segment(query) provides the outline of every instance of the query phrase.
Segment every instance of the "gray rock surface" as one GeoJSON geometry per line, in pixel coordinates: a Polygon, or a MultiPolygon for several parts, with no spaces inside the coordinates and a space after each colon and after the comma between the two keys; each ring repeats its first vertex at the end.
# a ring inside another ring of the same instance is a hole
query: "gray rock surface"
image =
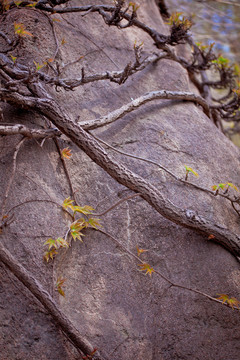
{"type": "MultiPolygon", "coordinates": [[[[60,252],[53,263],[45,264],[42,260],[44,242],[49,237],[65,236],[69,221],[58,206],[42,201],[34,201],[15,208],[14,221],[0,236],[3,243],[19,261],[35,276],[54,297],[63,311],[80,331],[109,360],[144,360],[238,360],[240,355],[239,330],[239,313],[195,294],[172,287],[156,274],[145,276],[139,270],[138,264],[108,237],[91,229],[86,232],[83,243],[74,241],[69,250],[60,252]],[[54,285],[58,277],[66,278],[65,297],[59,297],[54,285]]],[[[206,187],[222,182],[231,182],[240,187],[239,174],[240,152],[210,121],[196,104],[162,100],[150,103],[112,124],[93,131],[97,136],[121,150],[157,161],[184,178],[184,165],[190,166],[200,174],[199,179],[193,181],[206,187]]],[[[136,246],[149,250],[140,257],[174,282],[200,290],[213,296],[224,293],[240,299],[240,276],[239,265],[234,257],[220,246],[207,240],[207,237],[181,227],[163,218],[143,200],[137,197],[116,208],[100,219],[103,228],[114,236],[129,250],[136,254],[136,246]]],[[[3,266],[0,281],[0,350],[0,360],[51,359],[78,359],[78,355],[54,324],[51,318],[33,297],[3,266]]],[[[60,47],[60,62],[66,63],[84,55],[83,61],[65,70],[69,77],[79,76],[83,65],[87,73],[121,69],[130,61],[134,61],[133,46],[135,40],[144,42],[143,58],[153,49],[151,38],[136,28],[120,30],[107,26],[96,13],[82,17],[78,14],[62,15],[53,15],[61,21],[55,23],[57,39],[66,39],[66,44],[60,47]]],[[[85,85],[72,92],[52,92],[73,119],[83,121],[104,115],[146,92],[154,90],[189,90],[187,73],[177,64],[164,60],[134,75],[122,86],[105,81],[85,85]]],[[[18,155],[16,175],[7,204],[8,209],[29,200],[52,200],[60,204],[71,192],[58,154],[52,140],[47,140],[41,149],[31,138],[25,142],[18,155]]],[[[118,154],[114,156],[159,188],[173,203],[185,209],[191,209],[239,234],[239,219],[231,207],[224,199],[211,197],[201,192],[179,185],[156,167],[118,154]]],[[[67,165],[79,205],[92,205],[99,214],[130,192],[115,181],[63,136],[60,142],[60,148],[71,147],[73,154],[67,165]]],[[[32,63],[32,59],[41,63],[54,54],[56,46],[48,18],[35,9],[16,9],[8,13],[0,26],[12,33],[12,22],[23,22],[34,35],[12,53],[21,61],[32,63]]],[[[0,137],[0,167],[1,201],[11,173],[14,148],[20,136],[0,137]]],[[[43,123],[42,116],[5,105],[3,121],[36,126],[43,123]]],[[[141,2],[138,19],[163,32],[167,33],[154,1],[141,2]]]]}

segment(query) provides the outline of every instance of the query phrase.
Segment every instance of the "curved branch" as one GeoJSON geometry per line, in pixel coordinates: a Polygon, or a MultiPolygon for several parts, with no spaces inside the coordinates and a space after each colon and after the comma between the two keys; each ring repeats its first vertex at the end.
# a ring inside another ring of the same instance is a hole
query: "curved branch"
{"type": "Polygon", "coordinates": [[[98,119],[83,122],[79,122],[82,128],[86,130],[92,130],[97,128],[111,123],[121,118],[127,114],[135,110],[146,103],[155,100],[161,99],[172,100],[176,100],[191,101],[196,103],[202,106],[207,116],[210,116],[209,107],[206,101],[202,97],[190,92],[160,90],[158,91],[153,91],[139,97],[135,99],[129,103],[114,111],[98,119]]]}
{"type": "Polygon", "coordinates": [[[196,230],[206,235],[214,234],[214,240],[229,250],[240,262],[240,237],[223,226],[215,223],[199,215],[195,211],[180,208],[164,197],[162,193],[150,183],[138,175],[129,170],[129,169],[109,155],[99,143],[78,124],[74,123],[55,102],[48,99],[27,98],[17,93],[11,93],[8,91],[0,89],[0,99],[11,103],[20,105],[25,108],[39,111],[45,116],[93,160],[97,164],[102,168],[113,178],[121,184],[138,193],[155,209],[163,216],[171,221],[188,228],[196,230]]]}

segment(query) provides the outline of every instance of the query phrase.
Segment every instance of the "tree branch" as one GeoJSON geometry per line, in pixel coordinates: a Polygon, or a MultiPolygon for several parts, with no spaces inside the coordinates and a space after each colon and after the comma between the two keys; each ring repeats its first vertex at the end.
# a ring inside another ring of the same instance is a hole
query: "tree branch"
{"type": "Polygon", "coordinates": [[[214,235],[214,240],[229,250],[240,262],[240,238],[237,234],[233,233],[226,228],[197,214],[197,212],[187,209],[182,209],[176,206],[170,201],[164,198],[163,194],[150,183],[145,180],[140,176],[134,173],[122,164],[109,155],[107,153],[99,143],[78,124],[74,123],[53,100],[25,97],[17,93],[12,93],[0,88],[0,99],[16,105],[20,105],[25,108],[39,111],[51,121],[61,131],[67,136],[81,149],[97,164],[101,167],[113,178],[121,184],[134,191],[139,193],[147,202],[163,216],[171,221],[188,228],[196,230],[208,236],[211,234],[214,235]]]}
{"type": "Polygon", "coordinates": [[[121,118],[127,114],[135,110],[146,103],[155,100],[161,99],[172,100],[176,100],[191,101],[196,103],[202,106],[207,116],[210,116],[209,107],[206,101],[201,97],[193,93],[187,92],[172,91],[162,90],[157,91],[153,91],[139,97],[135,99],[129,103],[114,111],[98,119],[83,122],[79,122],[82,128],[86,130],[92,130],[99,127],[109,124],[121,118]]]}
{"type": "Polygon", "coordinates": [[[1,123],[0,124],[0,135],[5,135],[3,136],[11,135],[15,135],[20,134],[26,136],[24,137],[33,138],[37,138],[37,139],[54,137],[59,135],[60,137],[61,133],[57,128],[49,129],[40,129],[30,128],[24,125],[20,124],[14,124],[14,125],[6,123],[7,124],[1,123]]]}
{"type": "MultiPolygon", "coordinates": [[[[35,278],[14,258],[8,250],[4,248],[0,242],[0,259],[5,265],[19,280],[23,285],[27,287],[30,292],[37,298],[49,313],[52,317],[57,325],[59,326],[66,336],[72,342],[75,347],[86,355],[89,355],[93,352],[94,348],[79,332],[67,318],[60,310],[57,305],[49,294],[35,278]]],[[[92,358],[98,360],[103,360],[103,358],[98,354],[92,358]]]]}

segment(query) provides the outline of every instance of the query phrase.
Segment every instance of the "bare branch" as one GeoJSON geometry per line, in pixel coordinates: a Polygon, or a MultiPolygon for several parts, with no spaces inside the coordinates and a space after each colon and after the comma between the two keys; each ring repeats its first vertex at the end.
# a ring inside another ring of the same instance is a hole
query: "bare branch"
{"type": "Polygon", "coordinates": [[[31,74],[29,72],[29,68],[21,64],[14,67],[10,59],[9,59],[4,55],[0,53],[0,65],[5,70],[2,75],[6,77],[8,87],[12,86],[16,87],[18,82],[27,84],[30,83],[42,93],[40,97],[47,97],[47,93],[43,88],[39,81],[40,80],[44,83],[54,85],[58,87],[62,87],[67,90],[72,90],[76,87],[92,82],[104,80],[109,80],[116,83],[121,84],[125,82],[127,78],[137,72],[141,71],[149,65],[155,63],[161,59],[168,57],[165,52],[158,54],[153,54],[144,59],[141,63],[140,59],[139,52],[135,50],[135,60],[134,64],[128,63],[123,70],[117,71],[106,71],[102,73],[98,73],[91,75],[85,75],[84,67],[82,70],[81,78],[61,78],[53,76],[50,76],[41,71],[35,72],[31,74]]]}
{"type": "Polygon", "coordinates": [[[18,143],[15,149],[13,157],[13,167],[12,172],[10,178],[8,182],[7,188],[6,188],[2,203],[2,207],[0,219],[2,220],[3,219],[5,214],[5,210],[6,204],[10,189],[12,185],[14,178],[16,170],[16,165],[17,155],[22,145],[26,139],[24,136],[18,143]]]}
{"type": "Polygon", "coordinates": [[[127,64],[123,70],[117,71],[111,71],[113,72],[106,71],[102,73],[98,73],[91,75],[85,75],[84,67],[82,70],[82,74],[80,78],[71,79],[69,78],[60,78],[60,79],[52,77],[53,78],[49,77],[42,73],[40,73],[40,79],[47,83],[62,87],[72,90],[76,87],[92,82],[104,80],[109,80],[116,83],[121,84],[125,82],[129,76],[137,72],[141,71],[150,64],[155,63],[160,60],[167,57],[166,53],[159,54],[155,54],[151,55],[141,62],[136,62],[132,65],[131,63],[127,64]]]}
{"type": "Polygon", "coordinates": [[[0,30],[0,35],[8,44],[9,45],[13,44],[12,43],[12,42],[6,35],[6,34],[1,31],[0,30]]]}
{"type": "MultiPolygon", "coordinates": [[[[6,248],[0,243],[0,259],[5,265],[19,280],[23,285],[27,287],[30,292],[37,298],[53,318],[55,322],[61,329],[64,333],[66,337],[70,339],[70,340],[78,350],[82,351],[85,355],[89,355],[93,352],[94,348],[79,332],[68,319],[60,310],[50,295],[34,277],[16,260],[6,248]]],[[[104,359],[97,354],[93,359],[99,360],[104,359]]]]}
{"type": "Polygon", "coordinates": [[[163,196],[163,194],[149,182],[131,171],[125,166],[117,161],[106,152],[99,143],[78,124],[74,123],[53,100],[25,97],[17,93],[12,93],[0,88],[0,100],[6,99],[7,102],[20,105],[28,109],[36,110],[40,112],[45,116],[93,160],[97,164],[101,167],[113,178],[121,184],[138,193],[155,209],[163,216],[171,221],[188,228],[197,230],[207,236],[210,234],[214,235],[214,240],[229,250],[240,262],[240,236],[231,232],[228,228],[207,219],[190,209],[181,209],[163,196]]]}
{"type": "Polygon", "coordinates": [[[24,137],[33,138],[37,138],[37,139],[54,137],[59,135],[60,137],[61,133],[57,128],[49,129],[40,129],[30,128],[24,125],[20,124],[14,124],[14,125],[6,123],[0,123],[0,135],[5,135],[5,136],[9,135],[13,135],[20,134],[26,136],[24,137]]]}
{"type": "Polygon", "coordinates": [[[81,122],[79,123],[83,129],[88,130],[92,130],[99,127],[109,124],[121,118],[127,114],[135,110],[146,103],[155,100],[162,99],[171,100],[169,99],[176,100],[191,101],[196,103],[202,106],[207,116],[210,116],[209,111],[209,107],[206,101],[201,97],[193,93],[187,92],[169,91],[163,90],[156,91],[150,92],[135,99],[129,103],[114,111],[109,114],[98,119],[81,122]]]}

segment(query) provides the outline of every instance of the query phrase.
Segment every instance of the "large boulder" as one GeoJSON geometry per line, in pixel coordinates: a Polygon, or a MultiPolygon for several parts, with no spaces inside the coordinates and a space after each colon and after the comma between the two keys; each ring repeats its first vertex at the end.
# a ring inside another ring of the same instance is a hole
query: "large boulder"
{"type": "MultiPolygon", "coordinates": [[[[61,250],[53,262],[43,263],[44,242],[50,237],[65,236],[70,221],[56,204],[41,200],[50,200],[60,204],[70,195],[69,185],[55,144],[51,138],[41,147],[32,138],[22,145],[17,156],[17,169],[7,203],[7,209],[14,207],[14,222],[2,231],[1,240],[5,246],[25,268],[33,274],[54,297],[61,309],[79,330],[107,359],[120,360],[228,359],[238,360],[240,350],[238,329],[239,325],[239,313],[190,291],[173,287],[157,274],[144,276],[135,260],[114,241],[102,233],[89,229],[84,233],[83,242],[77,241],[67,250],[61,250]],[[66,278],[65,297],[61,297],[54,289],[57,278],[66,278]]],[[[240,187],[239,172],[240,151],[214,125],[198,106],[189,102],[159,100],[147,104],[110,125],[94,130],[94,134],[119,150],[156,161],[184,179],[186,164],[199,173],[199,178],[191,181],[210,189],[213,184],[231,182],[240,187]]],[[[140,257],[173,282],[211,295],[224,294],[240,298],[240,274],[238,261],[227,250],[192,230],[186,229],[164,218],[141,198],[137,197],[123,203],[100,218],[104,230],[111,234],[128,250],[137,255],[136,247],[147,249],[140,257]]],[[[57,60],[62,65],[84,56],[82,60],[66,68],[64,76],[79,77],[83,66],[86,74],[123,69],[127,63],[134,60],[133,42],[144,42],[143,57],[156,50],[149,35],[134,27],[121,30],[106,25],[99,14],[91,13],[83,17],[78,13],[53,16],[57,40],[65,39],[65,44],[60,46],[57,60]]],[[[77,359],[75,351],[55,326],[51,318],[28,291],[2,266],[0,281],[1,311],[0,316],[1,351],[0,359],[77,359]]],[[[187,73],[179,64],[169,60],[162,60],[131,76],[122,86],[106,80],[83,85],[72,92],[49,90],[74,122],[97,118],[150,91],[163,89],[168,90],[189,91],[190,86],[187,73]]],[[[225,198],[215,197],[177,182],[157,167],[119,154],[113,155],[158,188],[173,203],[183,209],[193,209],[206,218],[239,234],[239,218],[225,198]]],[[[121,199],[132,193],[114,180],[64,136],[59,141],[61,149],[69,146],[74,154],[67,162],[67,167],[79,205],[91,205],[99,214],[121,199]]],[[[34,36],[27,38],[12,53],[20,62],[32,65],[33,60],[40,63],[53,56],[56,50],[56,42],[49,19],[37,9],[10,9],[0,25],[0,30],[4,29],[13,37],[13,22],[24,23],[34,36]]],[[[0,183],[2,200],[11,175],[14,150],[21,136],[1,137],[0,183]]],[[[43,126],[45,120],[39,115],[5,104],[4,109],[4,122],[21,123],[31,126],[43,126]]],[[[140,20],[163,33],[167,31],[154,0],[142,1],[138,14],[140,20]]],[[[5,41],[0,38],[2,49],[5,41]]]]}

